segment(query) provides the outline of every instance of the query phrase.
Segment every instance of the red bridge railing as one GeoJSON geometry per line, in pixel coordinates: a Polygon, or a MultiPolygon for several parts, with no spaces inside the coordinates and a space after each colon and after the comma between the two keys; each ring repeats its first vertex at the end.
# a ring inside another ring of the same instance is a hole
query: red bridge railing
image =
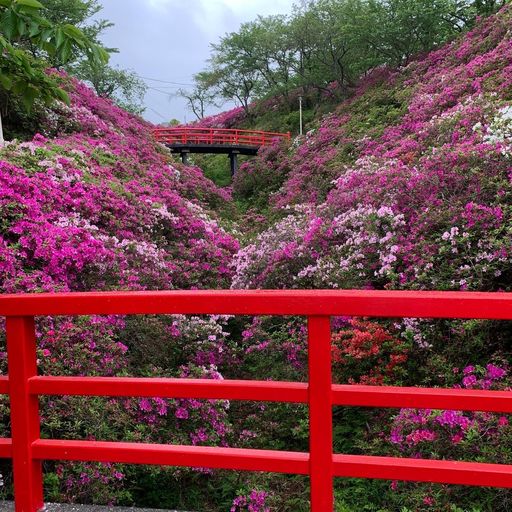
{"type": "Polygon", "coordinates": [[[276,139],[290,140],[291,136],[290,133],[278,133],[259,131],[228,129],[206,128],[182,127],[175,128],[158,128],[152,131],[157,141],[167,144],[176,145],[220,145],[243,146],[253,146],[258,147],[270,145],[276,139]]]}
{"type": "Polygon", "coordinates": [[[347,477],[400,480],[512,488],[512,465],[337,454],[333,454],[332,409],[333,405],[394,408],[406,407],[512,413],[512,392],[459,389],[388,387],[332,384],[330,316],[503,319],[512,320],[512,294],[502,293],[350,291],[174,291],[170,292],[140,292],[12,295],[0,296],[0,316],[7,317],[7,343],[9,376],[0,379],[0,393],[10,395],[12,439],[0,439],[0,457],[13,458],[16,512],[33,512],[43,507],[42,460],[89,461],[218,468],[310,475],[311,511],[316,512],[331,512],[333,508],[333,477],[347,477]],[[34,316],[185,314],[284,315],[308,316],[309,364],[309,383],[256,381],[149,378],[124,378],[38,376],[34,316]],[[308,453],[249,449],[73,440],[41,439],[38,397],[42,395],[62,395],[215,399],[300,403],[309,404],[310,447],[308,453]]]}

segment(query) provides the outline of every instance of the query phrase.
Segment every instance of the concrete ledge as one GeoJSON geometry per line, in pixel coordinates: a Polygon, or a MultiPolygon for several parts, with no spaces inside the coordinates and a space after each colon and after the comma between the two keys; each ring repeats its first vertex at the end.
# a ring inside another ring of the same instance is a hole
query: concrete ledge
{"type": "MultiPolygon", "coordinates": [[[[171,510],[128,507],[113,507],[93,505],[77,505],[63,504],[47,503],[44,510],[47,512],[186,512],[184,511],[171,510]]],[[[14,511],[14,502],[0,501],[0,512],[10,512],[14,511]]]]}

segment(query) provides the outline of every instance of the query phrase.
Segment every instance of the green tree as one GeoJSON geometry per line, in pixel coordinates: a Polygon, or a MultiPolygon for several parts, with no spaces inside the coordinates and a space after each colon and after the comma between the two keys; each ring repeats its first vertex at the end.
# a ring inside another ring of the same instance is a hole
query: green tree
{"type": "Polygon", "coordinates": [[[204,71],[195,75],[194,78],[195,87],[191,90],[187,90],[182,88],[177,91],[176,95],[186,100],[188,109],[193,113],[198,120],[204,119],[207,107],[212,106],[217,107],[216,99],[219,95],[215,90],[217,85],[214,75],[208,71],[204,71]]]}
{"type": "Polygon", "coordinates": [[[284,104],[289,106],[295,101],[291,91],[299,92],[310,102],[315,92],[317,103],[323,93],[331,91],[330,83],[336,82],[341,90],[354,84],[362,75],[378,65],[404,66],[416,55],[427,52],[451,39],[474,24],[478,15],[488,15],[505,5],[508,0],[302,0],[290,16],[259,17],[254,21],[242,24],[238,31],[226,34],[217,44],[213,44],[209,67],[198,83],[198,90],[202,90],[201,82],[206,75],[210,83],[208,94],[213,91],[216,97],[238,102],[249,112],[249,104],[256,99],[272,96],[281,98],[284,104]]]}
{"type": "MultiPolygon", "coordinates": [[[[63,66],[66,71],[92,86],[98,95],[111,99],[119,106],[126,110],[139,115],[144,111],[143,102],[147,89],[145,82],[132,71],[110,66],[104,63],[92,62],[79,52],[78,52],[63,66]]],[[[105,30],[113,26],[113,23],[97,17],[103,8],[98,0],[45,0],[45,16],[56,24],[61,20],[79,27],[88,37],[91,41],[101,45],[101,36],[105,30]]],[[[116,48],[105,48],[110,53],[118,53],[116,48]]],[[[58,61],[51,64],[56,67],[61,66],[58,61]]]]}
{"type": "Polygon", "coordinates": [[[257,62],[257,56],[254,46],[255,40],[250,33],[241,29],[240,32],[228,34],[217,44],[212,45],[212,56],[210,60],[210,80],[217,95],[225,100],[237,100],[248,113],[251,99],[261,85],[261,74],[257,62]]]}
{"type": "MultiPolygon", "coordinates": [[[[104,63],[108,61],[108,53],[100,46],[90,41],[81,30],[70,24],[55,24],[42,16],[43,5],[36,0],[0,0],[0,115],[8,113],[10,101],[18,98],[26,110],[30,110],[36,98],[48,104],[55,99],[68,101],[66,94],[58,85],[55,79],[46,73],[47,63],[40,59],[36,59],[25,50],[28,44],[51,58],[56,58],[65,63],[70,59],[74,50],[79,49],[90,61],[104,63]]],[[[0,130],[0,142],[3,142],[3,131],[0,130]]]]}
{"type": "Polygon", "coordinates": [[[290,29],[299,58],[299,67],[295,70],[299,78],[298,82],[307,94],[310,88],[325,90],[328,84],[335,81],[342,86],[352,83],[368,66],[374,65],[369,61],[367,44],[358,37],[356,26],[364,16],[367,8],[367,3],[362,0],[320,0],[297,12],[292,20],[290,29]]]}
{"type": "Polygon", "coordinates": [[[102,11],[102,6],[98,0],[44,0],[44,17],[54,24],[65,23],[70,24],[81,29],[91,41],[100,44],[100,35],[108,28],[113,26],[113,23],[106,20],[93,18],[102,11]]]}
{"type": "MultiPolygon", "coordinates": [[[[55,25],[61,25],[66,24],[79,28],[89,41],[99,46],[103,46],[100,40],[101,34],[108,28],[113,26],[113,23],[102,19],[97,19],[96,15],[103,9],[97,0],[43,0],[44,4],[41,14],[46,20],[55,25]]],[[[33,45],[29,40],[25,48],[35,57],[44,56],[52,67],[58,68],[63,67],[68,71],[72,71],[72,66],[83,60],[87,60],[87,55],[84,54],[80,47],[74,47],[72,54],[65,62],[61,62],[58,55],[54,55],[50,56],[45,54],[44,49],[33,45]]],[[[110,53],[118,51],[113,48],[105,48],[110,53]]]]}
{"type": "Polygon", "coordinates": [[[457,6],[455,0],[369,0],[365,17],[360,17],[359,35],[370,47],[376,61],[386,62],[395,66],[406,65],[414,55],[428,51],[454,37],[458,30],[458,25],[453,16],[457,11],[457,6]]]}
{"type": "Polygon", "coordinates": [[[147,89],[147,85],[135,72],[113,67],[101,62],[95,62],[88,60],[84,60],[72,68],[72,73],[80,79],[89,84],[93,87],[98,96],[113,100],[117,105],[126,110],[135,114],[140,115],[144,112],[143,102],[147,89]]]}

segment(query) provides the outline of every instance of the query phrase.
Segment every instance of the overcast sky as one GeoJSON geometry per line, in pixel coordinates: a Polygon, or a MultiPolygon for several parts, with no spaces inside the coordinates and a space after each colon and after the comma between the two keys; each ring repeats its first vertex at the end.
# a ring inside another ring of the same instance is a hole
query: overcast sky
{"type": "Polygon", "coordinates": [[[180,85],[168,83],[190,84],[195,73],[203,69],[210,53],[209,45],[227,32],[236,31],[241,23],[252,20],[258,15],[288,14],[296,0],[100,0],[103,6],[102,17],[115,23],[114,27],[106,31],[102,39],[106,46],[118,48],[120,52],[112,56],[111,63],[132,70],[145,79],[149,87],[146,99],[146,119],[159,124],[174,118],[184,121],[193,119],[193,114],[187,110],[183,100],[169,97],[180,85]]]}

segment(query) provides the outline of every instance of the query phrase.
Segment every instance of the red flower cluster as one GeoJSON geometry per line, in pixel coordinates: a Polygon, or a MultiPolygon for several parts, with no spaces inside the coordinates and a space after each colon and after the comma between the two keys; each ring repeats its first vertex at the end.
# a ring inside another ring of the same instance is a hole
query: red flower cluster
{"type": "Polygon", "coordinates": [[[333,335],[332,342],[332,350],[335,376],[349,383],[358,383],[372,385],[381,385],[391,380],[395,383],[403,364],[407,361],[409,349],[405,341],[393,336],[382,326],[375,322],[353,319],[349,321],[349,327],[333,335]]]}

